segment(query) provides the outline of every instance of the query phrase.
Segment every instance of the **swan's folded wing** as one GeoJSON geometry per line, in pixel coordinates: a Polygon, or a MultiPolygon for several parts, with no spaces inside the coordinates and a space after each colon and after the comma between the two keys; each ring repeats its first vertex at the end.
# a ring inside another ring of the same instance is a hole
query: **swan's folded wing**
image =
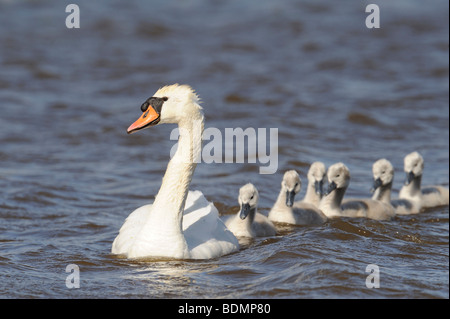
{"type": "Polygon", "coordinates": [[[213,258],[239,250],[239,244],[236,238],[226,227],[220,218],[217,209],[213,203],[208,202],[200,191],[190,191],[187,198],[183,218],[183,230],[192,258],[213,258]]]}
{"type": "Polygon", "coordinates": [[[256,213],[255,216],[252,226],[257,237],[275,236],[276,234],[276,229],[272,222],[264,215],[260,214],[262,213],[256,213]]]}
{"type": "Polygon", "coordinates": [[[185,231],[193,224],[197,221],[201,219],[204,227],[206,227],[204,231],[212,229],[213,226],[215,226],[215,219],[219,218],[218,212],[214,205],[207,200],[204,196],[201,191],[189,191],[187,196],[184,210],[183,215],[183,231],[185,231]]]}

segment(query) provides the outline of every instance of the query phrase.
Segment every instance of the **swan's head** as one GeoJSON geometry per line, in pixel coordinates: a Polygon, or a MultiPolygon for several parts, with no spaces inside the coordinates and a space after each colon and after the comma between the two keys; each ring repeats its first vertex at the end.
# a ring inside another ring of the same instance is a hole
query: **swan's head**
{"type": "Polygon", "coordinates": [[[249,183],[240,188],[239,193],[238,201],[240,205],[240,211],[239,215],[241,219],[245,219],[252,210],[254,211],[256,210],[259,198],[259,194],[256,188],[253,184],[249,183]]]}
{"type": "Polygon", "coordinates": [[[199,105],[199,98],[193,89],[187,85],[174,84],[160,88],[155,94],[144,102],[141,107],[142,114],[140,118],[133,123],[127,130],[129,134],[158,124],[169,123],[180,123],[184,121],[191,121],[203,119],[202,109],[199,105]]]}
{"type": "Polygon", "coordinates": [[[311,164],[311,165],[307,175],[309,183],[313,184],[315,188],[315,192],[319,195],[323,195],[323,185],[326,179],[326,168],[323,162],[315,162],[311,164]]]}
{"type": "Polygon", "coordinates": [[[374,184],[373,182],[373,187],[371,191],[373,192],[379,187],[387,185],[393,182],[394,174],[394,170],[393,166],[390,161],[387,161],[389,160],[382,158],[384,159],[380,159],[374,163],[372,168],[373,176],[374,184]]]}
{"type": "Polygon", "coordinates": [[[288,207],[292,207],[294,202],[295,195],[300,192],[301,188],[301,181],[298,173],[294,170],[290,170],[286,172],[285,171],[281,185],[282,191],[286,191],[286,204],[288,207]]]}
{"type": "Polygon", "coordinates": [[[405,183],[407,185],[409,185],[414,178],[422,175],[424,167],[424,161],[422,156],[417,152],[413,152],[405,156],[404,161],[404,171],[406,172],[407,176],[405,183]]]}
{"type": "Polygon", "coordinates": [[[336,189],[346,189],[348,186],[350,182],[350,174],[349,170],[346,165],[340,162],[329,167],[327,175],[328,179],[328,189],[327,194],[329,194],[335,190],[336,189]]]}

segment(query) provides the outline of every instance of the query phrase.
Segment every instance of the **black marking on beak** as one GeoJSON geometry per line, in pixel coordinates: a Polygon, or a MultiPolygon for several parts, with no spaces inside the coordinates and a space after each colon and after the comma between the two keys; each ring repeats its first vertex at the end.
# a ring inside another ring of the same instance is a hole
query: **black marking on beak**
{"type": "Polygon", "coordinates": [[[146,112],[149,106],[152,106],[157,113],[160,114],[164,102],[168,100],[168,98],[166,97],[158,98],[160,97],[149,97],[141,106],[141,110],[142,112],[146,112]]]}
{"type": "Polygon", "coordinates": [[[250,211],[250,204],[248,203],[244,203],[246,204],[242,204],[241,210],[239,216],[243,221],[248,215],[250,211]]]}
{"type": "Polygon", "coordinates": [[[408,173],[407,174],[405,182],[405,185],[409,185],[414,179],[415,178],[415,174],[411,171],[408,173]]]}
{"type": "Polygon", "coordinates": [[[294,203],[295,193],[295,191],[293,190],[291,191],[286,191],[286,204],[288,207],[292,207],[294,203]]]}
{"type": "Polygon", "coordinates": [[[333,191],[337,188],[337,186],[335,182],[333,180],[330,184],[329,182],[328,189],[326,195],[330,194],[333,191]]]}
{"type": "Polygon", "coordinates": [[[382,187],[382,182],[380,178],[378,178],[374,180],[373,185],[371,189],[371,191],[372,193],[376,191],[376,189],[378,189],[381,185],[382,187]]]}
{"type": "Polygon", "coordinates": [[[316,194],[321,196],[323,193],[323,181],[321,180],[319,181],[315,181],[314,187],[315,185],[315,190],[316,194]]]}

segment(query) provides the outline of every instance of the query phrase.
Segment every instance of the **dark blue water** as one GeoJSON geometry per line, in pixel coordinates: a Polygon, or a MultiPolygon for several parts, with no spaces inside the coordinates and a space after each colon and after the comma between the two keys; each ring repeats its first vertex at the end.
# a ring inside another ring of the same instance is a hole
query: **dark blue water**
{"type": "Polygon", "coordinates": [[[404,181],[403,156],[417,149],[425,159],[423,184],[449,185],[449,52],[448,3],[444,1],[376,1],[380,8],[381,29],[368,29],[365,24],[367,1],[136,1],[76,1],[80,9],[80,29],[69,29],[65,26],[67,1],[14,1],[1,0],[0,11],[0,297],[5,298],[449,298],[449,207],[434,208],[414,216],[401,216],[386,222],[358,219],[334,219],[319,227],[279,227],[279,236],[248,241],[239,252],[213,260],[142,262],[120,259],[110,254],[111,244],[124,220],[134,209],[152,201],[159,188],[174,141],[169,139],[173,126],[163,126],[128,136],[125,129],[138,117],[140,104],[163,85],[186,82],[195,88],[202,99],[208,128],[278,128],[278,165],[275,174],[259,175],[260,163],[199,163],[190,188],[201,190],[223,215],[236,213],[238,189],[247,182],[255,183],[260,193],[260,212],[267,214],[276,199],[284,170],[297,169],[306,185],[306,173],[310,163],[319,159],[328,166],[341,160],[349,167],[352,177],[347,196],[368,198],[372,181],[371,164],[384,156],[395,165],[394,198],[404,181]],[[80,288],[68,289],[66,283],[68,264],[77,264],[80,270],[80,288]],[[378,264],[380,271],[380,288],[366,288],[368,264],[378,264]]]}

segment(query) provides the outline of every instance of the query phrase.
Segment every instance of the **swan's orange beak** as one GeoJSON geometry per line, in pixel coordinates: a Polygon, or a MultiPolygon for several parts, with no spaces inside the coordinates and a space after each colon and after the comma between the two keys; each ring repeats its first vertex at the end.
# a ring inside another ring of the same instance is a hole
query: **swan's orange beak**
{"type": "Polygon", "coordinates": [[[160,114],[157,112],[155,110],[151,105],[149,105],[147,110],[143,113],[141,117],[132,124],[131,124],[127,130],[127,133],[130,134],[142,129],[158,124],[160,120],[160,114]]]}

